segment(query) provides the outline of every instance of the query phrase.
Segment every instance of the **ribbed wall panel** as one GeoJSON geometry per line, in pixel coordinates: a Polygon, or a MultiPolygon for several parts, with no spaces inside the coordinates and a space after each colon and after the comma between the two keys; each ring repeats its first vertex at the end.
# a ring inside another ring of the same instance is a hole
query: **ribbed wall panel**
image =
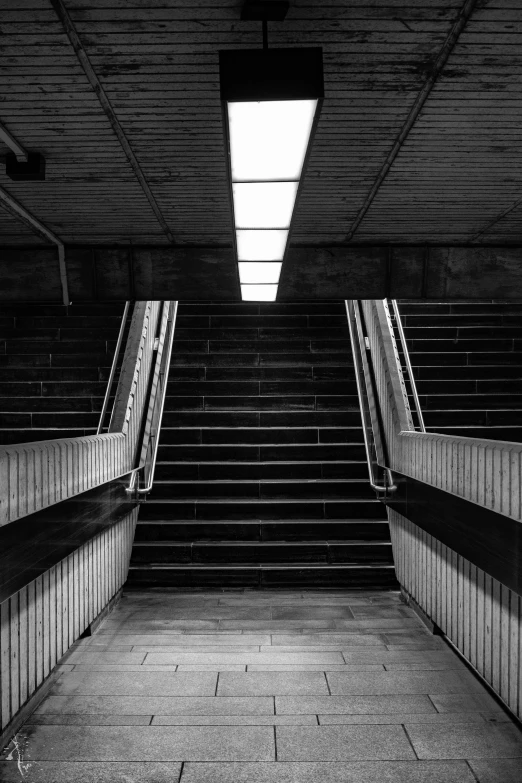
{"type": "Polygon", "coordinates": [[[397,578],[403,587],[486,681],[515,715],[522,718],[522,598],[448,547],[392,509],[388,509],[397,578]]]}
{"type": "Polygon", "coordinates": [[[136,507],[128,515],[87,542],[0,605],[0,690],[1,730],[5,728],[34,693],[71,646],[107,605],[126,580],[138,511],[136,507]]]}
{"type": "Polygon", "coordinates": [[[0,447],[0,486],[4,489],[0,496],[0,526],[6,524],[129,473],[134,466],[152,359],[157,320],[161,301],[137,303],[131,325],[116,395],[110,433],[105,434],[43,441],[0,447]]]}

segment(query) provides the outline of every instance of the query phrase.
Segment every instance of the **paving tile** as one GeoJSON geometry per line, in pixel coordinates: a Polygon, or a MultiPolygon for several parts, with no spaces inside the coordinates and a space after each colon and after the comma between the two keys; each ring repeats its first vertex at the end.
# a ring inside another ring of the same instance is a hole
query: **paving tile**
{"type": "Polygon", "coordinates": [[[122,672],[136,672],[151,671],[176,672],[178,667],[176,665],[170,666],[158,666],[134,665],[100,664],[77,664],[72,667],[75,672],[79,671],[122,672]]]}
{"type": "Polygon", "coordinates": [[[89,652],[101,652],[105,651],[116,652],[136,652],[135,648],[133,651],[133,645],[122,645],[118,644],[117,640],[113,640],[115,641],[104,644],[96,643],[91,643],[87,645],[82,645],[80,648],[76,647],[73,649],[80,649],[85,651],[87,647],[89,652]]]}
{"type": "Polygon", "coordinates": [[[346,619],[353,618],[352,610],[347,606],[334,606],[330,605],[312,606],[308,604],[304,606],[292,605],[287,605],[283,607],[274,607],[272,610],[272,619],[277,620],[294,620],[301,619],[305,620],[318,619],[337,619],[335,618],[346,619]]]}
{"type": "Polygon", "coordinates": [[[172,696],[214,696],[215,692],[217,676],[216,672],[178,673],[149,672],[143,671],[138,676],[134,673],[73,672],[64,674],[53,687],[52,695],[87,695],[172,696]]]}
{"type": "Polygon", "coordinates": [[[376,628],[383,632],[389,630],[404,629],[408,630],[413,629],[417,629],[421,625],[420,620],[416,617],[412,618],[398,617],[389,619],[381,618],[363,620],[355,617],[353,620],[343,620],[335,619],[334,623],[337,630],[350,630],[352,627],[369,628],[367,629],[376,628]]]}
{"type": "MultiPolygon", "coordinates": [[[[189,604],[173,606],[168,609],[162,609],[155,611],[155,615],[158,619],[173,620],[189,620],[193,619],[200,620],[237,619],[257,620],[270,619],[271,615],[271,611],[270,606],[261,606],[257,603],[249,606],[242,605],[238,606],[225,606],[201,607],[196,604],[189,604]]],[[[146,619],[147,614],[151,613],[148,607],[141,611],[133,612],[132,617],[146,619]]]]}
{"type": "MultiPolygon", "coordinates": [[[[194,656],[201,656],[214,655],[223,658],[227,655],[238,658],[240,656],[246,657],[260,653],[260,646],[249,645],[233,647],[219,646],[210,648],[205,646],[192,647],[172,645],[154,645],[150,644],[145,646],[135,646],[132,651],[147,654],[168,654],[172,656],[177,656],[188,659],[194,656]]],[[[270,646],[269,650],[274,649],[270,646]]]]}
{"type": "MultiPolygon", "coordinates": [[[[298,633],[305,635],[311,635],[320,633],[325,635],[334,634],[343,634],[367,635],[374,636],[378,635],[384,645],[385,641],[385,635],[380,633],[380,629],[377,627],[370,628],[358,627],[356,621],[353,621],[353,625],[347,628],[339,629],[335,628],[329,629],[310,629],[304,628],[300,631],[297,631],[290,629],[285,630],[287,635],[291,635],[298,633]]],[[[281,633],[281,631],[276,631],[273,633],[281,633]]]]}
{"type": "Polygon", "coordinates": [[[479,783],[519,783],[522,779],[521,771],[522,765],[519,757],[514,759],[496,759],[493,761],[488,760],[468,759],[468,762],[476,777],[479,783]]]}
{"type": "Polygon", "coordinates": [[[209,631],[218,629],[220,621],[216,620],[161,620],[153,618],[149,618],[138,621],[130,619],[115,619],[112,614],[109,619],[104,622],[102,628],[96,633],[103,634],[107,631],[112,631],[121,628],[127,628],[132,631],[139,632],[136,628],[137,626],[145,632],[158,629],[167,629],[181,633],[186,630],[204,630],[209,631]]]}
{"type": "Polygon", "coordinates": [[[297,636],[295,635],[273,634],[271,643],[275,646],[291,646],[295,644],[302,646],[315,645],[333,645],[338,644],[346,647],[355,646],[372,646],[377,645],[382,646],[383,642],[381,636],[370,634],[353,634],[343,633],[301,635],[297,636]]]}
{"type": "Polygon", "coordinates": [[[445,694],[431,693],[430,698],[436,708],[440,712],[456,712],[471,711],[475,710],[479,711],[496,712],[504,712],[502,707],[484,688],[482,693],[466,694],[445,694]]]}
{"type": "Polygon", "coordinates": [[[151,783],[172,783],[178,780],[182,766],[180,762],[165,763],[149,762],[87,762],[83,763],[73,762],[39,761],[23,761],[23,775],[21,775],[17,764],[12,762],[0,762],[0,780],[4,783],[18,783],[22,781],[29,783],[93,783],[151,783]]]}
{"type": "MultiPolygon", "coordinates": [[[[246,671],[246,664],[221,664],[218,663],[214,664],[180,664],[177,668],[178,672],[214,671],[214,672],[237,671],[246,671]]],[[[156,669],[158,670],[163,667],[157,665],[156,669]]]]}
{"type": "Polygon", "coordinates": [[[303,715],[285,715],[233,716],[170,716],[158,715],[153,717],[152,725],[317,725],[317,719],[316,715],[307,714],[303,715]]]}
{"type": "Polygon", "coordinates": [[[416,617],[416,614],[409,608],[402,604],[384,605],[366,605],[358,606],[352,605],[353,614],[356,619],[368,619],[377,618],[390,619],[394,617],[416,617]]]}
{"type": "Polygon", "coordinates": [[[416,758],[405,732],[401,726],[387,725],[378,726],[372,725],[355,726],[277,727],[276,731],[277,741],[277,761],[323,761],[330,762],[350,760],[372,760],[381,759],[390,760],[395,759],[412,760],[416,758]]]}
{"type": "Polygon", "coordinates": [[[219,630],[220,620],[161,620],[148,617],[148,619],[136,620],[125,620],[121,619],[115,620],[106,620],[96,635],[103,635],[107,632],[116,632],[120,629],[125,629],[129,632],[140,633],[147,633],[159,631],[166,631],[172,633],[182,633],[186,631],[194,632],[198,630],[206,632],[219,630]]]}
{"type": "Polygon", "coordinates": [[[455,656],[452,659],[438,663],[427,661],[423,663],[386,663],[385,666],[386,670],[391,671],[438,671],[451,670],[468,671],[464,663],[455,656]]]}
{"type": "Polygon", "coordinates": [[[271,761],[275,756],[273,727],[179,726],[149,726],[145,727],[111,726],[96,727],[92,726],[34,726],[23,729],[17,736],[18,743],[23,750],[24,760],[85,761],[181,761],[187,760],[214,761],[246,760],[271,761]]]}
{"type": "Polygon", "coordinates": [[[145,653],[139,653],[129,652],[125,653],[111,652],[95,652],[91,651],[87,648],[82,648],[77,651],[73,651],[66,659],[67,664],[86,663],[141,664],[145,657],[145,653]]]}
{"type": "MultiPolygon", "coordinates": [[[[204,646],[217,647],[226,646],[231,648],[237,646],[241,648],[256,647],[260,645],[271,645],[270,634],[192,634],[185,634],[175,635],[171,639],[168,634],[155,635],[125,634],[124,638],[129,645],[137,646],[156,645],[164,645],[180,647],[199,647],[204,646]]],[[[123,634],[117,634],[114,638],[123,639],[123,634]]]]}
{"type": "Polygon", "coordinates": [[[319,714],[319,724],[323,725],[334,724],[352,724],[363,723],[386,724],[434,723],[439,724],[470,723],[475,723],[484,724],[486,720],[485,716],[478,712],[466,712],[464,713],[448,713],[444,714],[434,713],[401,713],[389,714],[359,715],[339,715],[319,714]]]}
{"type": "Polygon", "coordinates": [[[384,667],[378,664],[362,665],[358,665],[352,666],[344,664],[316,664],[300,665],[296,664],[292,665],[276,664],[248,664],[247,671],[350,671],[384,671],[384,667]]]}
{"type": "Polygon", "coordinates": [[[428,696],[422,695],[408,695],[404,696],[390,695],[370,695],[368,696],[330,696],[326,697],[308,696],[276,696],[275,702],[276,708],[276,714],[304,714],[308,713],[321,714],[368,714],[429,713],[437,713],[428,696]]]}
{"type": "MultiPolygon", "coordinates": [[[[522,757],[522,733],[519,728],[512,724],[501,724],[497,725],[489,723],[484,725],[474,724],[456,724],[452,726],[413,724],[407,726],[409,736],[419,758],[424,759],[443,759],[472,758],[476,759],[522,757]]],[[[522,760],[520,766],[522,771],[522,760]]]]}
{"type": "MultiPolygon", "coordinates": [[[[296,643],[291,645],[276,645],[270,646],[264,645],[260,646],[260,652],[273,654],[278,653],[317,652],[315,653],[326,652],[335,652],[340,653],[346,648],[346,643],[328,644],[300,644],[299,640],[305,638],[301,635],[296,635],[296,643]]],[[[361,649],[357,645],[352,649],[361,649]]],[[[384,644],[381,649],[386,650],[384,644]]]]}
{"type": "MultiPolygon", "coordinates": [[[[228,762],[187,762],[183,767],[182,783],[317,783],[319,779],[323,783],[476,783],[466,762],[418,762],[386,761],[382,762],[355,762],[322,764],[318,763],[228,762]]],[[[177,783],[181,768],[181,763],[131,763],[92,762],[81,764],[70,762],[30,762],[30,783],[140,783],[177,783]]],[[[18,783],[23,780],[11,762],[0,762],[0,780],[6,783],[18,783]]],[[[484,783],[500,783],[498,778],[485,779],[484,783]]],[[[505,778],[501,783],[515,783],[515,778],[505,778]]]]}
{"type": "Polygon", "coordinates": [[[250,630],[277,631],[295,629],[311,629],[315,630],[335,628],[333,620],[280,620],[272,619],[265,621],[229,620],[220,621],[220,629],[250,630]]]}
{"type": "Polygon", "coordinates": [[[386,648],[378,648],[362,650],[355,650],[347,648],[343,646],[343,655],[347,663],[374,662],[386,664],[389,663],[417,663],[434,662],[438,663],[445,662],[452,662],[459,659],[451,650],[431,651],[402,650],[404,651],[390,650],[386,648]]]}
{"type": "Polygon", "coordinates": [[[219,676],[217,696],[248,696],[286,694],[328,694],[328,688],[324,674],[320,672],[262,672],[230,673],[226,672],[219,676]]]}
{"type": "Polygon", "coordinates": [[[153,715],[106,715],[94,714],[90,715],[60,714],[41,714],[35,713],[26,721],[26,725],[34,724],[39,725],[150,725],[153,715]]]}
{"type": "Polygon", "coordinates": [[[413,642],[405,644],[391,644],[387,645],[389,650],[408,650],[408,649],[421,651],[438,650],[443,650],[447,647],[445,643],[441,641],[433,641],[429,642],[421,642],[417,643],[413,642]]]}
{"type": "Polygon", "coordinates": [[[447,670],[442,672],[425,671],[419,672],[403,671],[371,673],[367,674],[357,673],[332,672],[327,675],[332,695],[375,694],[454,693],[483,692],[483,687],[467,670],[456,672],[452,670],[447,670]]]}
{"type": "Polygon", "coordinates": [[[245,715],[274,714],[274,702],[271,696],[241,698],[189,697],[103,696],[58,696],[50,695],[38,706],[36,713],[102,714],[137,715],[149,714],[178,715],[245,715]]]}
{"type": "Polygon", "coordinates": [[[313,652],[274,653],[270,652],[214,653],[195,653],[185,654],[177,652],[171,652],[162,653],[158,652],[148,653],[144,663],[148,664],[217,663],[249,663],[268,664],[272,663],[291,664],[319,663],[325,665],[338,663],[343,665],[344,659],[340,652],[313,652]]]}

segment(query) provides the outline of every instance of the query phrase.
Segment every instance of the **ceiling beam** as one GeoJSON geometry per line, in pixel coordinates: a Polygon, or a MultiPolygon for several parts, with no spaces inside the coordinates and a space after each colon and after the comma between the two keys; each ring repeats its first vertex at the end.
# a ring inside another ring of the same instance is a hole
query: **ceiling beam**
{"type": "Polygon", "coordinates": [[[455,21],[437,57],[429,75],[418,95],[405,121],[373,184],[346,237],[346,241],[350,241],[353,237],[373,202],[419,115],[461,34],[476,7],[478,0],[465,0],[455,21]]]}
{"type": "Polygon", "coordinates": [[[510,206],[501,212],[491,221],[482,229],[471,237],[470,241],[473,242],[477,241],[478,239],[491,230],[491,228],[516,209],[522,204],[522,198],[519,198],[510,206]]]}
{"type": "Polygon", "coordinates": [[[126,156],[161,227],[171,244],[175,243],[174,237],[165,219],[153,194],[140,165],[111,104],[81,42],[72,20],[62,0],[49,0],[62,24],[72,46],[88,80],[96,94],[103,110],[126,156]]]}
{"type": "Polygon", "coordinates": [[[27,162],[28,158],[28,154],[24,147],[20,144],[5,126],[0,121],[0,140],[4,142],[12,151],[15,155],[18,161],[23,162],[27,162]]]}

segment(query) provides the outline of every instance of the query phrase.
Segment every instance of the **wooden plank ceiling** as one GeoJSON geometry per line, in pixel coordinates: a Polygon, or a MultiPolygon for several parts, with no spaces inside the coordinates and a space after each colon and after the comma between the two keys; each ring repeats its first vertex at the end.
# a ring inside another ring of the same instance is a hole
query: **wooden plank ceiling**
{"type": "MultiPolygon", "coordinates": [[[[522,107],[522,5],[516,0],[344,0],[292,0],[287,21],[268,25],[271,46],[319,45],[324,49],[326,97],[295,217],[292,244],[305,245],[444,243],[520,243],[522,239],[522,148],[520,142],[520,111],[522,107]],[[465,5],[473,11],[386,175],[379,181],[380,173],[465,5]]],[[[68,244],[167,244],[232,247],[232,230],[218,83],[218,49],[261,46],[260,23],[240,22],[237,0],[1,0],[0,120],[25,147],[43,152],[48,160],[46,182],[11,182],[0,167],[0,185],[68,244]]],[[[0,241],[7,245],[41,244],[43,240],[0,210],[0,241]]]]}

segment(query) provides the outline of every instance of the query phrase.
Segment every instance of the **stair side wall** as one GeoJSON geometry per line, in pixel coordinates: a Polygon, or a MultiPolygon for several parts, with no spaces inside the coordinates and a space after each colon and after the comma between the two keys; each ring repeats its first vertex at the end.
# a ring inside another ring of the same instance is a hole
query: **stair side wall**
{"type": "Polygon", "coordinates": [[[18,728],[16,724],[25,704],[39,691],[44,695],[46,682],[68,651],[85,631],[105,610],[126,581],[138,512],[137,507],[119,521],[82,545],[68,556],[0,604],[0,735],[5,731],[6,738],[18,728]]]}
{"type": "Polygon", "coordinates": [[[444,634],[482,678],[487,682],[509,710],[522,719],[522,598],[514,592],[394,510],[388,508],[388,512],[397,578],[402,586],[428,617],[444,634]]]}

